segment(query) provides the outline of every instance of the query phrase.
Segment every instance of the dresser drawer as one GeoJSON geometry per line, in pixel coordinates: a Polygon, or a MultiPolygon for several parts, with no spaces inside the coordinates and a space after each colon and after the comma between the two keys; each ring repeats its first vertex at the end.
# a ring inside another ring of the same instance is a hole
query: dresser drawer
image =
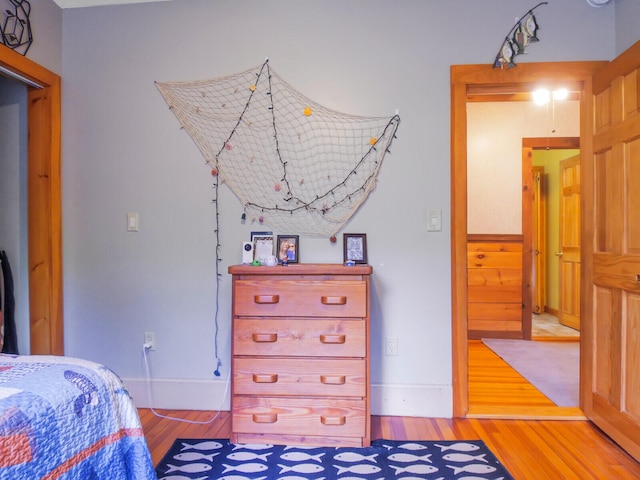
{"type": "Polygon", "coordinates": [[[366,357],[367,343],[365,320],[317,319],[294,318],[234,318],[233,351],[234,356],[243,355],[278,356],[333,357],[366,357]]]}
{"type": "Polygon", "coordinates": [[[276,316],[345,317],[366,317],[368,313],[367,286],[366,281],[342,281],[338,280],[330,281],[262,279],[264,280],[239,280],[234,283],[234,316],[276,316]]]}
{"type": "Polygon", "coordinates": [[[257,397],[233,397],[232,426],[234,434],[250,433],[255,434],[282,434],[307,436],[344,437],[363,437],[365,433],[366,409],[366,404],[364,400],[349,400],[316,398],[312,399],[257,397]]]}
{"type": "Polygon", "coordinates": [[[271,396],[305,396],[366,397],[366,364],[365,359],[303,359],[281,358],[233,358],[233,395],[241,394],[271,396]]]}

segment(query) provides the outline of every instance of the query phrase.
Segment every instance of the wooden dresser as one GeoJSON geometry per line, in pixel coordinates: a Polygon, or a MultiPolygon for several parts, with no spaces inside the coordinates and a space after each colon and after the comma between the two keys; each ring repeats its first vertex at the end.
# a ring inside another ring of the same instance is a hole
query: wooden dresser
{"type": "Polygon", "coordinates": [[[233,283],[232,370],[232,442],[341,446],[369,446],[370,439],[369,305],[371,265],[346,266],[334,264],[291,264],[276,267],[240,265],[229,267],[233,283]]]}

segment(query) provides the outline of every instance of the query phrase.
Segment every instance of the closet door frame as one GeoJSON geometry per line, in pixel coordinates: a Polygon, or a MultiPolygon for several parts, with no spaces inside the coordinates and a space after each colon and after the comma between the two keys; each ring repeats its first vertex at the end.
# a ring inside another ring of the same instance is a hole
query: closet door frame
{"type": "Polygon", "coordinates": [[[27,161],[28,205],[28,251],[30,346],[30,354],[64,355],[63,314],[61,181],[61,80],[59,76],[4,45],[0,45],[0,66],[10,76],[27,85],[28,145],[27,161]]]}

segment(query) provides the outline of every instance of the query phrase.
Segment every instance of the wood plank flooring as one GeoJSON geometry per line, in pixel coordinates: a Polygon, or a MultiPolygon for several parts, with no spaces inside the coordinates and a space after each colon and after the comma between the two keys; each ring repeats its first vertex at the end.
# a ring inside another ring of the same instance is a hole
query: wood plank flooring
{"type": "Polygon", "coordinates": [[[468,353],[469,357],[469,377],[468,381],[469,395],[469,407],[468,416],[473,417],[484,418],[571,419],[585,419],[583,412],[578,407],[558,407],[497,355],[479,340],[470,340],[468,353]]]}
{"type": "MultiPolygon", "coordinates": [[[[473,412],[466,418],[449,419],[378,416],[372,416],[372,439],[413,440],[483,440],[517,480],[564,479],[574,480],[617,479],[623,480],[640,479],[640,464],[627,454],[591,423],[585,420],[580,410],[557,407],[480,342],[469,342],[470,363],[470,405],[473,412]],[[524,417],[541,418],[533,421],[524,417]]],[[[161,414],[200,423],[186,423],[157,417],[150,409],[138,409],[154,464],[158,463],[176,438],[229,438],[231,429],[229,412],[171,411],[160,410],[161,414]]]]}
{"type": "MultiPolygon", "coordinates": [[[[425,418],[374,416],[372,420],[372,439],[383,438],[397,440],[464,440],[479,439],[483,440],[517,480],[566,479],[575,480],[608,479],[640,479],[640,465],[617,446],[588,421],[581,421],[476,419],[472,418],[460,419],[425,418]]],[[[230,438],[230,420],[228,412],[222,412],[213,423],[205,425],[188,424],[155,417],[149,409],[139,409],[140,415],[154,464],[158,463],[176,438],[230,438]]],[[[174,411],[160,413],[195,421],[208,421],[216,412],[174,411]]]]}

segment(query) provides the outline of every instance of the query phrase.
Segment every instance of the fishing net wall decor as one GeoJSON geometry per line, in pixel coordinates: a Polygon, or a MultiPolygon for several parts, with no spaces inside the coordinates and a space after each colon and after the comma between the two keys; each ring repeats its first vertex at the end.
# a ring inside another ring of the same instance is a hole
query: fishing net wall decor
{"type": "Polygon", "coordinates": [[[267,59],[262,65],[234,75],[207,80],[155,83],[171,110],[202,153],[215,179],[216,190],[219,182],[226,183],[244,205],[243,219],[268,226],[277,231],[317,237],[331,236],[338,232],[364,201],[375,186],[384,156],[388,153],[400,122],[399,116],[384,117],[368,117],[345,114],[327,108],[303,96],[271,69],[267,59]]]}

